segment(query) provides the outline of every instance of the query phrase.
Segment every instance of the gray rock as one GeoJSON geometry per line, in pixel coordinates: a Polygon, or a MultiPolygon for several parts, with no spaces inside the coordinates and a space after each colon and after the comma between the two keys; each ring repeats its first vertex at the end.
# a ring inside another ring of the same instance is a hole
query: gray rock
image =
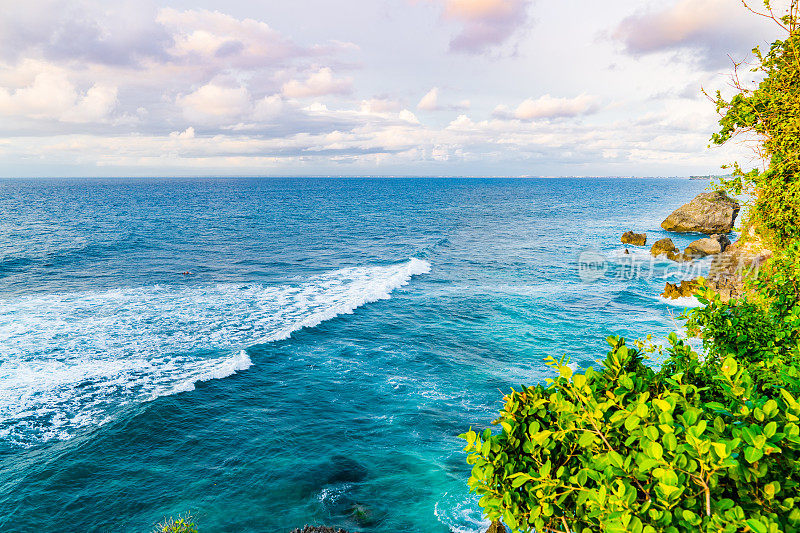
{"type": "Polygon", "coordinates": [[[732,298],[740,298],[745,292],[745,279],[758,274],[759,267],[772,256],[772,251],[757,239],[750,242],[744,242],[740,241],[730,246],[722,253],[715,256],[711,263],[708,276],[708,286],[718,292],[724,302],[732,298]]]}
{"type": "Polygon", "coordinates": [[[725,235],[713,234],[710,237],[696,240],[689,244],[686,248],[683,255],[690,259],[704,257],[710,255],[715,255],[724,252],[726,248],[730,245],[730,241],[725,235]]]}
{"type": "Polygon", "coordinates": [[[678,208],[662,222],[661,227],[667,231],[682,232],[697,232],[709,234],[722,233],[727,233],[731,231],[740,208],[739,203],[730,197],[723,191],[716,191],[699,194],[688,203],[678,208]]]}
{"type": "Polygon", "coordinates": [[[485,533],[506,533],[507,531],[506,527],[499,521],[494,521],[489,528],[485,533]]]}
{"type": "Polygon", "coordinates": [[[290,533],[348,533],[344,530],[339,528],[335,528],[323,526],[312,526],[306,525],[301,529],[298,528],[291,531],[290,533]]]}
{"type": "Polygon", "coordinates": [[[647,237],[646,233],[638,234],[632,231],[628,231],[623,234],[621,238],[621,242],[625,244],[629,244],[639,246],[644,246],[646,243],[647,237]]]}
{"type": "Polygon", "coordinates": [[[659,240],[654,243],[651,249],[651,254],[654,256],[665,255],[669,258],[675,260],[670,256],[675,256],[680,250],[673,242],[670,238],[664,238],[659,240]]]}

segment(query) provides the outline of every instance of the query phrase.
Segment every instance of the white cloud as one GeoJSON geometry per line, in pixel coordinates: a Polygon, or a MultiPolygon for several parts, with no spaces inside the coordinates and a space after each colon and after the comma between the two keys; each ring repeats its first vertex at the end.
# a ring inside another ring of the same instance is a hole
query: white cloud
{"type": "Polygon", "coordinates": [[[361,101],[361,112],[369,114],[377,114],[394,112],[400,109],[401,106],[399,102],[395,100],[384,98],[373,98],[371,99],[361,101]]]}
{"type": "Polygon", "coordinates": [[[255,103],[252,119],[257,120],[270,120],[279,116],[285,110],[285,104],[280,95],[271,95],[263,98],[255,103]]]}
{"type": "Polygon", "coordinates": [[[195,130],[193,127],[189,127],[182,132],[175,131],[170,133],[169,137],[173,139],[193,139],[195,136],[195,130]]]}
{"type": "Polygon", "coordinates": [[[285,83],[282,88],[283,95],[289,98],[299,98],[314,97],[337,94],[346,94],[352,91],[352,78],[346,78],[339,79],[335,78],[331,69],[327,67],[323,67],[312,73],[303,81],[291,80],[285,83]]]}
{"type": "Polygon", "coordinates": [[[114,2],[113,7],[101,2],[69,0],[27,0],[23,2],[4,1],[1,8],[3,15],[0,19],[0,57],[12,62],[31,57],[57,62],[75,61],[85,64],[99,64],[109,66],[139,66],[147,62],[167,60],[165,47],[169,45],[170,39],[163,27],[154,20],[154,12],[149,2],[114,2]]]}
{"type": "Polygon", "coordinates": [[[451,130],[469,130],[474,128],[475,124],[466,114],[462,114],[448,124],[447,128],[451,130]]]}
{"type": "Polygon", "coordinates": [[[176,102],[181,108],[184,116],[190,121],[204,123],[224,123],[236,120],[249,111],[251,107],[250,95],[245,87],[225,87],[212,82],[201,87],[189,94],[177,98],[176,102]]]}
{"type": "Polygon", "coordinates": [[[240,19],[216,11],[200,10],[191,10],[181,11],[171,8],[164,8],[159,11],[156,21],[165,27],[170,33],[174,42],[169,51],[173,57],[191,61],[199,61],[242,66],[255,66],[276,63],[297,56],[309,55],[308,51],[298,46],[263,22],[248,18],[240,19]]]}
{"type": "Polygon", "coordinates": [[[501,105],[496,107],[493,114],[499,118],[516,118],[522,120],[549,119],[551,118],[572,117],[594,113],[598,108],[598,99],[592,95],[583,94],[573,98],[559,98],[547,94],[535,99],[526,99],[511,113],[507,106],[501,105]]]}
{"type": "MultiPolygon", "coordinates": [[[[106,121],[117,104],[117,87],[103,84],[94,84],[84,92],[79,91],[69,78],[68,71],[43,62],[28,62],[21,67],[32,78],[29,85],[18,87],[0,87],[0,114],[4,115],[76,123],[106,121]]],[[[11,75],[7,78],[14,78],[18,76],[11,75]]],[[[18,77],[22,79],[28,76],[18,77]]]]}
{"type": "Polygon", "coordinates": [[[84,95],[80,97],[74,106],[62,115],[61,120],[72,122],[101,122],[108,116],[117,104],[118,89],[116,87],[95,84],[84,95]]]}
{"type": "MultiPolygon", "coordinates": [[[[699,73],[693,63],[666,70],[659,58],[636,61],[617,54],[609,42],[596,42],[598,31],[618,25],[635,1],[600,9],[588,0],[556,4],[538,14],[543,23],[518,43],[519,55],[461,58],[446,54],[450,35],[439,35],[429,30],[441,23],[456,32],[450,50],[473,53],[495,50],[522,34],[533,2],[517,0],[428,0],[428,9],[408,10],[380,18],[393,3],[363,10],[375,32],[349,31],[365,21],[322,17],[315,22],[270,3],[236,5],[237,16],[206,10],[155,9],[151,4],[124,0],[110,7],[96,0],[34,0],[11,4],[0,24],[0,173],[28,173],[76,164],[80,174],[158,172],[161,165],[207,172],[232,173],[285,169],[293,173],[335,173],[341,168],[416,174],[436,169],[441,173],[579,173],[582,164],[596,174],[619,168],[633,174],[653,161],[671,165],[665,173],[697,163],[710,170],[728,156],[704,151],[716,119],[712,105],[701,99],[692,102],[675,98],[689,82],[713,89],[726,82],[718,74],[699,73]],[[416,23],[420,32],[398,45],[383,45],[416,23]],[[363,52],[353,45],[325,39],[346,34],[357,35],[363,52]],[[546,54],[536,53],[567,35],[574,46],[556,47],[546,54]],[[436,120],[421,122],[415,114],[436,110],[436,120]],[[358,67],[358,83],[345,76],[358,67]],[[487,114],[495,102],[512,102],[487,114]],[[286,34],[276,28],[297,28],[297,34],[286,34]],[[464,87],[455,96],[444,87],[464,87]],[[565,86],[575,88],[569,97],[562,97],[565,86]],[[536,91],[528,100],[519,90],[536,91]],[[604,106],[613,99],[619,107],[604,106]]],[[[638,12],[617,36],[634,56],[711,43],[703,10],[683,0],[672,0],[638,12]],[[697,16],[672,18],[681,6],[697,16]]],[[[315,8],[328,14],[336,8],[320,0],[310,0],[315,8]]],[[[719,0],[696,0],[701,6],[718,5],[719,0]]]]}
{"type": "Polygon", "coordinates": [[[410,111],[404,108],[398,115],[399,119],[413,124],[420,124],[420,122],[416,116],[410,111]]]}
{"type": "MultiPolygon", "coordinates": [[[[730,156],[731,151],[704,151],[708,135],[685,130],[699,125],[675,123],[666,111],[644,124],[622,121],[599,128],[595,125],[537,123],[498,119],[475,121],[462,114],[443,129],[431,129],[412,121],[364,123],[348,131],[339,130],[316,134],[304,132],[276,138],[260,138],[241,134],[196,136],[191,128],[164,136],[112,136],[102,137],[86,135],[56,136],[33,142],[29,137],[8,139],[7,145],[0,145],[0,153],[12,152],[32,156],[45,153],[54,158],[70,162],[86,156],[101,165],[140,168],[202,168],[209,173],[217,168],[265,173],[279,169],[296,169],[315,161],[324,163],[333,172],[334,165],[343,165],[347,168],[378,163],[398,165],[446,162],[451,164],[470,163],[469,168],[481,162],[492,164],[500,152],[507,161],[516,161],[528,168],[532,162],[570,159],[574,168],[585,168],[586,172],[597,173],[596,163],[602,161],[625,168],[632,162],[661,168],[665,165],[701,165],[710,169],[730,156]]],[[[322,105],[308,106],[315,113],[329,115],[336,112],[322,105]]]]}
{"type": "Polygon", "coordinates": [[[430,91],[423,96],[417,105],[417,109],[425,111],[433,111],[438,109],[438,91],[439,91],[437,87],[433,87],[430,91]]]}

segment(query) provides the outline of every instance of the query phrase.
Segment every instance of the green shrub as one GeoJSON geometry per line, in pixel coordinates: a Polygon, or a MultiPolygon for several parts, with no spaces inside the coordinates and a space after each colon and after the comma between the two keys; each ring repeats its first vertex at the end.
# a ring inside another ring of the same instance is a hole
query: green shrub
{"type": "Polygon", "coordinates": [[[660,371],[647,367],[644,352],[617,337],[607,338],[611,347],[600,372],[590,368],[578,375],[561,361],[549,359],[559,376],[545,384],[509,393],[497,423],[503,428],[500,434],[469,432],[461,436],[467,440],[468,463],[473,465],[470,488],[481,496],[480,503],[490,519],[501,519],[515,530],[643,532],[659,531],[800,532],[800,269],[800,243],[794,243],[767,263],[753,280],[747,297],[725,303],[714,292],[702,287],[698,296],[703,306],[687,313],[689,329],[703,336],[704,358],[672,333],[660,371]]]}
{"type": "Polygon", "coordinates": [[[784,16],[775,15],[769,0],[764,0],[765,14],[787,31],[786,39],[775,41],[766,54],[754,50],[763,79],[754,90],[743,87],[733,78],[738,92],[730,101],[716,94],[721,130],[711,140],[721,145],[742,132],[754,135],[768,168],[746,172],[735,164],[733,176],[720,184],[735,193],[748,192],[753,198],[749,223],[772,244],[775,254],[752,281],[746,298],[725,302],[702,285],[698,297],[704,306],[688,313],[687,332],[703,337],[702,358],[673,333],[660,371],[646,365],[643,351],[614,336],[607,338],[611,348],[600,370],[576,374],[562,361],[548,360],[558,373],[558,378],[508,394],[498,422],[501,434],[465,432],[467,460],[473,467],[469,483],[489,519],[502,520],[515,531],[614,532],[691,532],[800,533],[800,282],[800,0],[791,0],[784,16]]]}
{"type": "Polygon", "coordinates": [[[165,521],[157,525],[153,532],[154,533],[199,533],[191,515],[187,515],[182,517],[165,519],[165,521]]]}
{"type": "Polygon", "coordinates": [[[548,359],[559,375],[545,384],[509,393],[497,423],[503,428],[500,434],[469,432],[461,436],[467,440],[468,463],[473,465],[470,488],[481,496],[480,503],[490,519],[501,519],[515,530],[643,532],[659,531],[800,532],[800,279],[800,243],[794,243],[767,263],[752,282],[746,298],[724,302],[714,292],[702,287],[698,296],[703,306],[688,313],[688,328],[703,336],[704,358],[672,333],[660,371],[648,367],[642,349],[628,346],[622,338],[609,337],[610,350],[600,372],[590,368],[577,375],[562,361],[548,359]]]}
{"type": "Polygon", "coordinates": [[[798,0],[791,0],[785,15],[776,14],[769,0],[764,0],[765,15],[773,19],[786,34],[786,38],[774,41],[767,52],[763,53],[757,48],[752,49],[758,64],[751,70],[764,76],[758,86],[752,89],[741,84],[738,73],[731,78],[738,93],[728,101],[717,91],[715,101],[721,116],[720,131],[711,138],[714,144],[723,144],[744,133],[757,142],[757,154],[767,163],[764,168],[744,172],[738,164],[734,164],[732,178],[720,180],[722,186],[735,193],[748,192],[754,199],[750,215],[755,223],[770,236],[774,244],[781,246],[800,238],[800,108],[800,25],[798,19],[798,0]]]}
{"type": "Polygon", "coordinates": [[[750,291],[741,299],[724,303],[715,292],[704,287],[698,292],[698,298],[703,307],[694,310],[688,315],[687,327],[690,332],[703,338],[703,343],[707,358],[719,360],[730,355],[747,364],[760,387],[779,386],[783,383],[779,370],[787,370],[800,366],[800,243],[793,243],[760,269],[756,278],[749,281],[750,291]]]}
{"type": "Polygon", "coordinates": [[[642,352],[616,336],[607,338],[611,348],[601,370],[575,374],[562,362],[550,360],[560,375],[548,384],[511,392],[497,422],[504,430],[499,434],[469,432],[461,436],[467,441],[468,463],[473,465],[470,488],[481,496],[480,503],[490,520],[501,519],[515,531],[607,531],[611,532],[752,531],[756,533],[800,531],[800,388],[795,381],[760,393],[745,365],[728,356],[722,363],[701,360],[691,348],[671,334],[668,360],[658,374],[644,364],[642,352]],[[709,401],[708,391],[714,390],[715,401],[709,401]]]}

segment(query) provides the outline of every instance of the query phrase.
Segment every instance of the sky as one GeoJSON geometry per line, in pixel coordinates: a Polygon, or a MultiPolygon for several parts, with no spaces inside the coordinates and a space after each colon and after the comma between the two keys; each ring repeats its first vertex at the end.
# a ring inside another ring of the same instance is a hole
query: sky
{"type": "Polygon", "coordinates": [[[738,159],[745,167],[757,164],[746,142],[708,148],[719,118],[713,104],[700,90],[731,92],[732,61],[748,60],[754,45],[766,46],[781,35],[774,23],[747,11],[739,0],[373,0],[166,1],[0,0],[0,176],[384,175],[543,176],[666,176],[719,174],[721,165],[738,159]]]}

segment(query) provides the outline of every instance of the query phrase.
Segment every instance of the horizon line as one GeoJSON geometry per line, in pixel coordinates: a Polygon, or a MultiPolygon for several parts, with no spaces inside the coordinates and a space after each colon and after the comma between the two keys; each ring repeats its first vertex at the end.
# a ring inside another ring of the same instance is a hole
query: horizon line
{"type": "Polygon", "coordinates": [[[170,175],[60,175],[0,176],[3,180],[24,179],[183,179],[187,178],[198,179],[332,179],[373,179],[377,178],[396,179],[692,179],[701,180],[729,176],[724,174],[716,175],[652,175],[648,176],[640,175],[457,175],[405,174],[323,174],[289,175],[209,174],[174,174],[170,175]]]}

